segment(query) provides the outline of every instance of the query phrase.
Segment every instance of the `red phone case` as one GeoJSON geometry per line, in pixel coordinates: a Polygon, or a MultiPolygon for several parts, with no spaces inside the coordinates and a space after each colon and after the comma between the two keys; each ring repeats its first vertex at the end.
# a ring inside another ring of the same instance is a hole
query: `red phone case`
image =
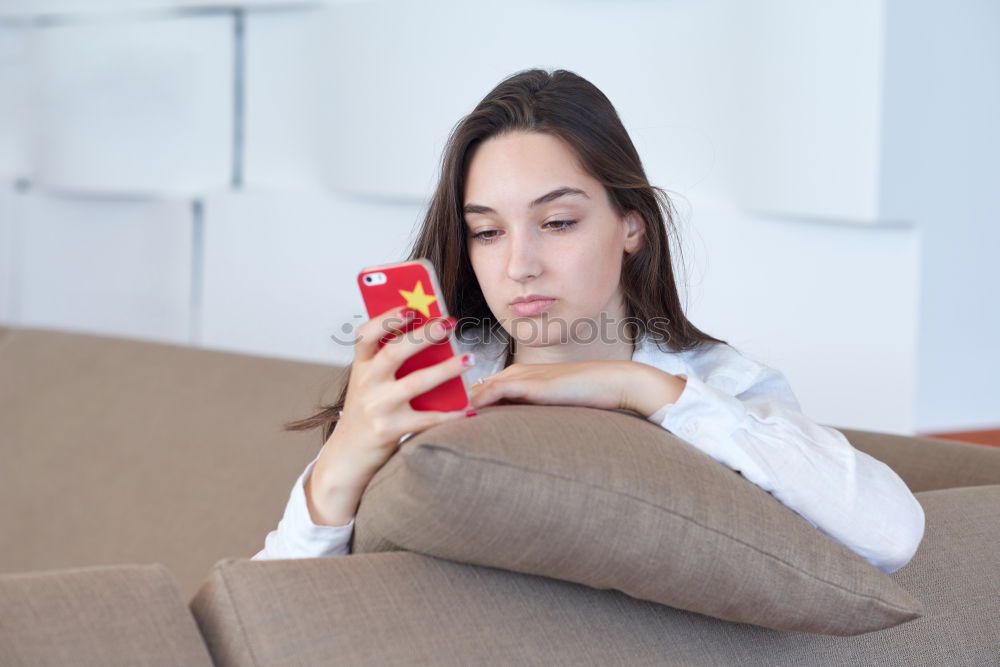
{"type": "MultiPolygon", "coordinates": [[[[401,335],[431,319],[447,317],[449,313],[440,295],[440,287],[432,264],[424,258],[411,261],[365,268],[358,274],[357,282],[370,319],[398,306],[407,306],[417,314],[410,322],[400,328],[401,335]],[[385,280],[379,284],[367,284],[365,278],[368,274],[385,274],[385,280]]],[[[409,403],[414,410],[454,411],[471,407],[470,394],[464,376],[460,375],[449,379],[428,391],[413,398],[409,403]]],[[[441,362],[458,353],[453,342],[454,328],[446,338],[414,353],[400,365],[395,374],[397,380],[412,372],[441,362]]],[[[378,343],[379,349],[396,334],[382,335],[378,343]]]]}

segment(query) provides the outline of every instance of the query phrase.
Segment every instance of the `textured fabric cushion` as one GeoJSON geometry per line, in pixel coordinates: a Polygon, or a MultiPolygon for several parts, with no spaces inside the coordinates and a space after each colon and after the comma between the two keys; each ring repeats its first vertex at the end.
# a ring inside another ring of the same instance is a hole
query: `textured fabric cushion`
{"type": "Polygon", "coordinates": [[[20,665],[31,666],[183,665],[211,667],[212,661],[176,580],[162,564],[101,566],[4,575],[0,577],[0,666],[20,665]]]}
{"type": "Polygon", "coordinates": [[[883,572],[816,529],[763,490],[669,432],[631,413],[570,406],[502,405],[483,409],[478,418],[447,423],[410,437],[369,483],[359,506],[352,543],[352,553],[407,550],[461,562],[562,579],[724,619],[778,629],[847,636],[890,627],[922,616],[922,605],[883,572]]]}
{"type": "Polygon", "coordinates": [[[914,593],[927,606],[924,617],[887,629],[849,637],[775,630],[749,624],[733,623],[635,598],[616,591],[600,591],[579,584],[455,562],[404,551],[325,558],[268,560],[228,559],[217,564],[191,604],[216,665],[322,665],[326,664],[395,666],[536,665],[570,667],[581,665],[620,665],[764,667],[951,666],[996,666],[1000,657],[997,630],[1000,626],[1000,521],[1000,486],[982,486],[916,493],[926,512],[926,533],[920,548],[909,565],[887,576],[914,593]]]}

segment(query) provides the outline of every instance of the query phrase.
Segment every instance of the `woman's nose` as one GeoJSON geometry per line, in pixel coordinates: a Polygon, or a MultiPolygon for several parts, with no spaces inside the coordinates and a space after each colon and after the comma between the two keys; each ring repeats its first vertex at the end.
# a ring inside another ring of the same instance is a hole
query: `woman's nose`
{"type": "Polygon", "coordinates": [[[510,241],[508,245],[507,274],[512,280],[521,281],[538,276],[542,270],[543,259],[536,240],[530,234],[524,233],[512,232],[510,241]]]}

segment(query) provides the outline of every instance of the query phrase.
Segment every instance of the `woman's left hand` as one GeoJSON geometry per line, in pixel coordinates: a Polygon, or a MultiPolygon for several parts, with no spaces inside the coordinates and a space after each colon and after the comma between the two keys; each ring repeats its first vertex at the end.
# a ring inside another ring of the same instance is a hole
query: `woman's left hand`
{"type": "Polygon", "coordinates": [[[593,360],[574,362],[513,364],[486,378],[483,383],[471,385],[473,405],[477,408],[504,402],[584,406],[608,409],[625,409],[637,412],[647,417],[664,404],[676,400],[686,381],[649,365],[626,360],[593,360]]]}

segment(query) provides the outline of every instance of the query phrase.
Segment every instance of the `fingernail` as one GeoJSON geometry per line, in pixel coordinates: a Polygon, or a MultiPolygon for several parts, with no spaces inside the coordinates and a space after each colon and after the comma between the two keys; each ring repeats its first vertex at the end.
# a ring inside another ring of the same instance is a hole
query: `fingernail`
{"type": "Polygon", "coordinates": [[[463,366],[468,367],[473,366],[476,362],[474,353],[471,352],[463,354],[462,361],[463,366]]]}
{"type": "Polygon", "coordinates": [[[452,316],[448,316],[445,320],[441,322],[441,326],[443,331],[449,330],[455,326],[457,322],[456,318],[452,316]]]}
{"type": "Polygon", "coordinates": [[[465,413],[466,417],[470,417],[474,416],[478,414],[476,410],[473,408],[468,408],[465,413]]]}

